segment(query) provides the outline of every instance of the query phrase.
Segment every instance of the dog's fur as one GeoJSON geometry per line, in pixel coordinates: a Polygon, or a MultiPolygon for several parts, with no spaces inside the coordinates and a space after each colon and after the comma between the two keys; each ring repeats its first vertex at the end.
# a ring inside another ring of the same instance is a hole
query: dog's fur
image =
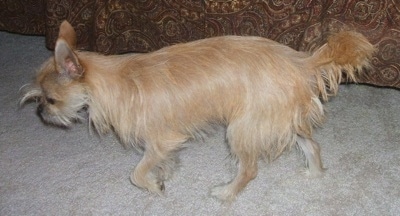
{"type": "Polygon", "coordinates": [[[22,97],[21,104],[33,98],[39,101],[38,112],[44,121],[55,125],[68,126],[82,117],[79,113],[83,110],[87,110],[91,122],[98,131],[103,132],[113,130],[125,145],[133,145],[144,150],[144,156],[131,175],[132,182],[137,186],[159,194],[164,188],[163,181],[171,175],[174,153],[189,139],[195,136],[197,132],[206,128],[213,124],[221,124],[227,127],[226,138],[229,144],[231,153],[238,161],[238,174],[229,184],[214,188],[211,194],[222,200],[231,201],[257,174],[257,162],[261,155],[271,160],[276,158],[285,150],[297,143],[303,151],[307,161],[308,173],[313,176],[319,176],[323,171],[319,146],[312,138],[313,128],[321,124],[324,118],[323,101],[336,94],[343,70],[351,80],[355,80],[357,73],[363,71],[363,67],[368,66],[374,47],[359,33],[345,31],[335,34],[329,38],[327,43],[311,54],[297,51],[268,39],[257,37],[228,36],[211,38],[172,46],[147,54],[136,54],[113,56],[105,56],[95,53],[76,50],[76,35],[71,25],[65,20],[61,25],[54,56],[44,63],[33,84],[22,97]]]}

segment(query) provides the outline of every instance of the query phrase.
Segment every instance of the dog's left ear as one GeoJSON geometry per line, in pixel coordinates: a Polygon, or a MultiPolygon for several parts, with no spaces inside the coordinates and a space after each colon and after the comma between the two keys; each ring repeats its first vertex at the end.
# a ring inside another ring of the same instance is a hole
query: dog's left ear
{"type": "Polygon", "coordinates": [[[74,53],[73,49],[75,49],[76,43],[76,33],[71,24],[64,20],[60,26],[59,35],[56,43],[55,52],[55,60],[57,67],[58,72],[70,78],[75,79],[81,77],[83,73],[83,69],[79,62],[78,56],[74,53]]]}
{"type": "Polygon", "coordinates": [[[56,43],[55,52],[55,61],[57,69],[57,70],[60,74],[65,75],[70,78],[72,79],[76,79],[82,76],[83,74],[83,69],[81,65],[77,56],[66,41],[62,38],[59,38],[56,43]]]}
{"type": "Polygon", "coordinates": [[[74,29],[70,23],[68,21],[64,20],[61,24],[59,30],[58,40],[59,39],[63,39],[69,44],[72,49],[75,49],[76,47],[77,40],[76,33],[74,29]]]}

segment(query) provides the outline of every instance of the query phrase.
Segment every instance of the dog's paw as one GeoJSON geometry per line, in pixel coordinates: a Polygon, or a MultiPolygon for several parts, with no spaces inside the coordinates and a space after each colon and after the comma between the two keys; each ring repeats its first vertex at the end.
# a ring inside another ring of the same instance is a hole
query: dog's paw
{"type": "Polygon", "coordinates": [[[162,191],[160,192],[164,194],[165,190],[165,186],[164,181],[162,181],[158,183],[159,185],[159,190],[162,191]]]}
{"type": "MultiPolygon", "coordinates": [[[[142,186],[138,187],[142,189],[158,196],[164,196],[165,187],[164,182],[156,182],[158,183],[150,184],[145,185],[147,186],[142,186]]],[[[136,186],[138,185],[134,185],[136,186]]]]}
{"type": "Polygon", "coordinates": [[[177,157],[172,157],[165,160],[161,163],[157,165],[153,171],[153,175],[160,181],[165,181],[171,179],[176,168],[178,168],[179,160],[179,158],[177,157]]]}
{"type": "Polygon", "coordinates": [[[236,193],[235,193],[230,189],[229,185],[223,185],[225,186],[220,186],[214,187],[211,191],[211,195],[224,202],[230,202],[234,201],[236,197],[236,193]]]}
{"type": "Polygon", "coordinates": [[[162,196],[164,195],[165,187],[165,185],[163,181],[156,181],[158,182],[150,183],[144,187],[147,190],[152,193],[162,196]]]}
{"type": "Polygon", "coordinates": [[[165,188],[164,181],[155,181],[148,179],[146,181],[142,180],[140,182],[135,180],[132,176],[131,178],[131,183],[137,187],[148,191],[155,194],[162,196],[164,194],[165,188]]]}
{"type": "Polygon", "coordinates": [[[301,170],[300,168],[300,172],[303,176],[304,175],[309,178],[315,178],[322,177],[324,173],[324,169],[322,170],[312,170],[308,168],[302,168],[301,170]]]}
{"type": "Polygon", "coordinates": [[[173,176],[173,168],[168,166],[164,166],[160,167],[157,167],[153,172],[156,177],[161,181],[163,181],[171,179],[173,176]]]}

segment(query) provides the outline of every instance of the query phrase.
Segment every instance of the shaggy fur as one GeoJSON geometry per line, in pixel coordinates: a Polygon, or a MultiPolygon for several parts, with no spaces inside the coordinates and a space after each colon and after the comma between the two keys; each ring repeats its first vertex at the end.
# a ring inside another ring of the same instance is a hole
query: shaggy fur
{"type": "Polygon", "coordinates": [[[327,43],[313,53],[298,52],[286,46],[264,38],[232,36],[216,37],[172,46],[147,54],[135,54],[112,56],[105,56],[95,53],[75,50],[76,36],[71,25],[65,21],[61,25],[54,56],[44,63],[37,76],[35,81],[22,98],[21,103],[34,98],[39,102],[38,113],[45,122],[57,125],[68,126],[75,121],[82,118],[79,113],[83,110],[89,112],[89,119],[96,129],[101,132],[114,131],[125,145],[131,145],[144,150],[144,156],[131,175],[132,182],[137,186],[161,194],[165,187],[163,181],[171,175],[172,167],[175,162],[173,154],[189,139],[195,136],[197,132],[206,128],[213,124],[221,124],[227,127],[226,137],[229,144],[231,153],[238,161],[238,174],[229,184],[212,189],[212,195],[222,200],[231,201],[257,174],[257,162],[260,157],[265,157],[271,160],[275,159],[285,150],[297,143],[303,151],[308,163],[308,175],[317,176],[323,172],[319,146],[312,138],[313,128],[323,123],[324,112],[321,100],[326,101],[329,96],[336,94],[343,70],[352,81],[367,65],[375,48],[361,34],[353,32],[340,32],[330,37],[327,43]]]}

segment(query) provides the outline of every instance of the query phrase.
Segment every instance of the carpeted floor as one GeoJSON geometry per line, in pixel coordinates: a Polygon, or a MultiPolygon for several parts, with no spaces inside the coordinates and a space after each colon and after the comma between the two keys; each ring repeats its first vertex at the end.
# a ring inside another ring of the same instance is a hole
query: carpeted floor
{"type": "Polygon", "coordinates": [[[78,124],[66,130],[43,125],[35,113],[35,104],[28,104],[22,108],[18,107],[18,91],[21,86],[31,81],[37,68],[52,53],[44,48],[44,37],[23,36],[0,32],[0,215],[180,215],[386,215],[400,215],[400,91],[396,90],[359,85],[340,86],[339,96],[327,103],[328,120],[324,127],[317,130],[315,138],[321,145],[324,165],[327,169],[325,176],[317,179],[308,179],[299,172],[303,166],[303,159],[297,151],[288,152],[272,163],[260,162],[259,174],[232,205],[224,205],[209,195],[211,187],[229,181],[235,173],[235,166],[229,159],[222,128],[202,140],[195,141],[188,143],[188,147],[180,152],[181,165],[174,178],[166,183],[166,197],[153,196],[132,186],[128,177],[131,171],[138,162],[141,156],[133,150],[125,150],[112,134],[100,137],[88,129],[88,123],[78,124]]]}

